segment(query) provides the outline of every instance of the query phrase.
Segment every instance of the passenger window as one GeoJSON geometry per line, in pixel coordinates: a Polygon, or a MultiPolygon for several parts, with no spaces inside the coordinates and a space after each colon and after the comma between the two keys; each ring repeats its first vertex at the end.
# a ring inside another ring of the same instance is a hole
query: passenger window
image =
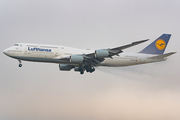
{"type": "Polygon", "coordinates": [[[18,46],[18,44],[13,45],[16,46],[18,46]]]}

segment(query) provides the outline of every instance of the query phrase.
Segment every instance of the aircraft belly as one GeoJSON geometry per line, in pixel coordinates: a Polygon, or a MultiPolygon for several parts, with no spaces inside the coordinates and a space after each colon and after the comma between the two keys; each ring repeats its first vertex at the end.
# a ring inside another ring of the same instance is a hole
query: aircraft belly
{"type": "Polygon", "coordinates": [[[62,63],[68,63],[66,62],[61,60],[57,60],[52,58],[46,58],[38,57],[24,56],[10,56],[13,58],[22,60],[27,61],[37,62],[41,62],[54,63],[59,63],[57,64],[62,63]]]}
{"type": "Polygon", "coordinates": [[[123,57],[118,57],[116,58],[112,58],[114,59],[109,58],[104,60],[101,64],[101,66],[117,67],[124,66],[134,65],[137,64],[133,61],[131,61],[131,59],[123,57]]]}

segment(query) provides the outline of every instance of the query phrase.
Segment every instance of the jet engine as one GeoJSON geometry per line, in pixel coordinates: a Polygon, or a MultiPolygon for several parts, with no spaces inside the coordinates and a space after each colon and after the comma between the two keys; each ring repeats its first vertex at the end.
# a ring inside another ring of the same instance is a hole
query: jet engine
{"type": "Polygon", "coordinates": [[[59,69],[62,71],[69,71],[73,68],[75,67],[71,65],[61,64],[59,64],[59,69]]]}
{"type": "Polygon", "coordinates": [[[95,52],[95,56],[96,58],[100,58],[109,57],[109,53],[108,50],[102,50],[104,49],[100,50],[96,50],[95,52]]]}
{"type": "Polygon", "coordinates": [[[71,55],[70,57],[70,61],[71,63],[75,63],[79,64],[83,63],[84,59],[83,56],[77,55],[71,55]]]}

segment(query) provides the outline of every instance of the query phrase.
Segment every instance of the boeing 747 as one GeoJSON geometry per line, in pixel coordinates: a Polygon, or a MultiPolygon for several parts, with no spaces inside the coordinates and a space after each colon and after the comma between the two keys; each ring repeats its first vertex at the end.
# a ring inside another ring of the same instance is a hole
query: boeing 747
{"type": "Polygon", "coordinates": [[[171,36],[171,34],[163,34],[149,45],[141,51],[137,53],[128,53],[121,51],[123,50],[130,47],[134,46],[147,41],[147,40],[136,41],[126,45],[113,48],[104,49],[92,50],[86,50],[69,47],[56,45],[35,44],[25,43],[17,43],[13,46],[4,50],[3,53],[6,55],[19,61],[19,67],[22,67],[21,61],[23,60],[25,61],[42,62],[55,63],[59,64],[59,69],[63,71],[69,71],[73,69],[83,75],[84,71],[91,73],[95,71],[95,67],[101,66],[114,67],[128,66],[142,64],[150,63],[154,62],[165,61],[167,58],[169,56],[176,53],[177,52],[172,52],[164,54],[165,49],[171,36]]]}

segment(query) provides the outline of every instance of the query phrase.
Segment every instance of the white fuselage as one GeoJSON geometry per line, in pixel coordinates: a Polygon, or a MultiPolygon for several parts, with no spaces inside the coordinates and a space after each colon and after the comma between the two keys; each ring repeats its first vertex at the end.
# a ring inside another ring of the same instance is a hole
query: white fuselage
{"type": "MultiPolygon", "coordinates": [[[[18,43],[20,44],[15,44],[15,46],[13,46],[5,50],[4,49],[4,54],[16,59],[29,61],[40,62],[46,62],[62,64],[71,64],[70,62],[64,61],[63,62],[62,58],[65,58],[71,55],[80,54],[87,54],[92,53],[96,50],[85,50],[68,47],[55,45],[34,44],[23,43],[18,43]]],[[[151,54],[133,53],[123,53],[125,52],[121,53],[120,52],[119,56],[113,56],[113,60],[112,58],[105,58],[105,60],[98,66],[105,66],[114,67],[127,66],[141,64],[154,62],[163,61],[167,59],[147,59],[154,56],[156,56],[151,54]]]]}

